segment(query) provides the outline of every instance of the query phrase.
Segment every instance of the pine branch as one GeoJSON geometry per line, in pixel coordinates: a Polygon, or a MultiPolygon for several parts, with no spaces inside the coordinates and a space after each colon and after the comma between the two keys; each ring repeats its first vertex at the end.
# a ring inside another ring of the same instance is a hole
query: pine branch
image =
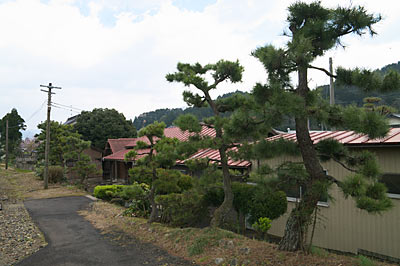
{"type": "Polygon", "coordinates": [[[327,70],[323,68],[317,67],[310,65],[308,65],[308,68],[319,70],[323,72],[330,77],[336,78],[337,76],[333,74],[332,74],[327,70]]]}

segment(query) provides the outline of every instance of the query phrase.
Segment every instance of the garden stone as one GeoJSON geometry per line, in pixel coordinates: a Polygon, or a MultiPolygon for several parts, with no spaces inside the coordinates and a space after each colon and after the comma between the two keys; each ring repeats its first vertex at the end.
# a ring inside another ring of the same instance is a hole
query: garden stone
{"type": "Polygon", "coordinates": [[[217,258],[216,257],[215,262],[218,266],[220,264],[225,260],[223,258],[217,258]]]}

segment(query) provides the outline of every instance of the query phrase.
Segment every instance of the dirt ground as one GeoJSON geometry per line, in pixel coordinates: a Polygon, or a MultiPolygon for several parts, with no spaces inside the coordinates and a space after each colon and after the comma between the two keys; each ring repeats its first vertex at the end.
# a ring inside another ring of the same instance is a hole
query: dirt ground
{"type": "Polygon", "coordinates": [[[313,248],[313,254],[305,254],[301,252],[285,252],[277,250],[277,245],[262,241],[247,238],[237,234],[227,231],[218,229],[206,228],[201,229],[195,228],[172,228],[156,223],[149,225],[146,220],[139,218],[122,216],[123,208],[109,203],[99,201],[91,204],[91,209],[80,212],[85,218],[92,222],[95,227],[101,230],[106,234],[112,233],[123,239],[129,236],[144,242],[151,243],[167,250],[171,255],[180,256],[197,264],[202,265],[333,265],[337,266],[354,265],[391,265],[368,259],[364,257],[354,257],[334,254],[321,249],[313,248]]]}

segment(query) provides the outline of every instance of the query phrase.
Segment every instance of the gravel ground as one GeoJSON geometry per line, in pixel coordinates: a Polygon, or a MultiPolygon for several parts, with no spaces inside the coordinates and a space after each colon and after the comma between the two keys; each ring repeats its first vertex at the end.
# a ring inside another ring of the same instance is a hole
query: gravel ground
{"type": "Polygon", "coordinates": [[[24,258],[34,253],[42,247],[46,246],[46,243],[42,234],[33,222],[30,217],[22,202],[11,202],[7,201],[2,201],[2,209],[0,212],[0,266],[12,265],[24,258]]]}

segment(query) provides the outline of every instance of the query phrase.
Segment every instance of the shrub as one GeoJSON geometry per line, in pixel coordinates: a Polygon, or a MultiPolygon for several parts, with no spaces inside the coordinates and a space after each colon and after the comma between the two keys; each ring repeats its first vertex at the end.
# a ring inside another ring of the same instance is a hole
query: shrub
{"type": "Polygon", "coordinates": [[[128,173],[130,177],[130,182],[133,183],[137,182],[138,183],[145,183],[149,185],[151,184],[152,176],[152,169],[144,166],[136,166],[128,170],[128,173]]]}
{"type": "Polygon", "coordinates": [[[250,217],[249,220],[251,224],[252,224],[262,217],[268,217],[272,220],[277,218],[286,212],[287,208],[287,203],[286,194],[282,191],[274,191],[276,192],[261,189],[257,186],[255,190],[256,191],[252,199],[252,203],[249,210],[250,217]]]}
{"type": "Polygon", "coordinates": [[[149,190],[149,186],[146,184],[142,183],[142,184],[135,183],[133,184],[128,186],[124,186],[123,185],[122,190],[119,194],[119,196],[125,200],[138,200],[146,198],[147,195],[149,190]]]}
{"type": "Polygon", "coordinates": [[[113,197],[117,197],[122,190],[124,186],[122,185],[106,185],[102,186],[96,186],[94,189],[94,193],[93,193],[95,197],[101,199],[110,201],[113,197]]]}
{"type": "Polygon", "coordinates": [[[48,182],[51,183],[59,183],[63,181],[64,179],[64,168],[61,166],[49,166],[48,171],[48,182]]]}
{"type": "Polygon", "coordinates": [[[249,212],[249,209],[252,204],[252,199],[254,192],[255,186],[253,185],[248,184],[244,183],[234,182],[232,184],[232,190],[234,195],[234,199],[233,204],[236,211],[240,212],[245,215],[249,212]]]}
{"type": "Polygon", "coordinates": [[[204,216],[206,212],[206,209],[203,203],[203,197],[195,191],[186,191],[181,194],[174,193],[166,195],[160,195],[156,197],[157,204],[161,205],[161,222],[168,223],[174,226],[192,226],[199,222],[204,216]]]}
{"type": "Polygon", "coordinates": [[[265,217],[260,217],[256,222],[252,224],[253,229],[257,231],[261,236],[264,240],[267,232],[271,227],[271,221],[269,218],[265,217]]]}
{"type": "Polygon", "coordinates": [[[154,183],[156,190],[156,194],[161,195],[173,193],[181,193],[193,187],[193,181],[191,177],[180,172],[176,170],[169,170],[158,168],[157,173],[158,179],[154,183]]]}
{"type": "Polygon", "coordinates": [[[210,206],[217,207],[221,205],[224,199],[224,192],[222,186],[222,184],[217,184],[214,186],[210,186],[212,187],[207,188],[204,194],[204,203],[208,206],[210,206]]]}

